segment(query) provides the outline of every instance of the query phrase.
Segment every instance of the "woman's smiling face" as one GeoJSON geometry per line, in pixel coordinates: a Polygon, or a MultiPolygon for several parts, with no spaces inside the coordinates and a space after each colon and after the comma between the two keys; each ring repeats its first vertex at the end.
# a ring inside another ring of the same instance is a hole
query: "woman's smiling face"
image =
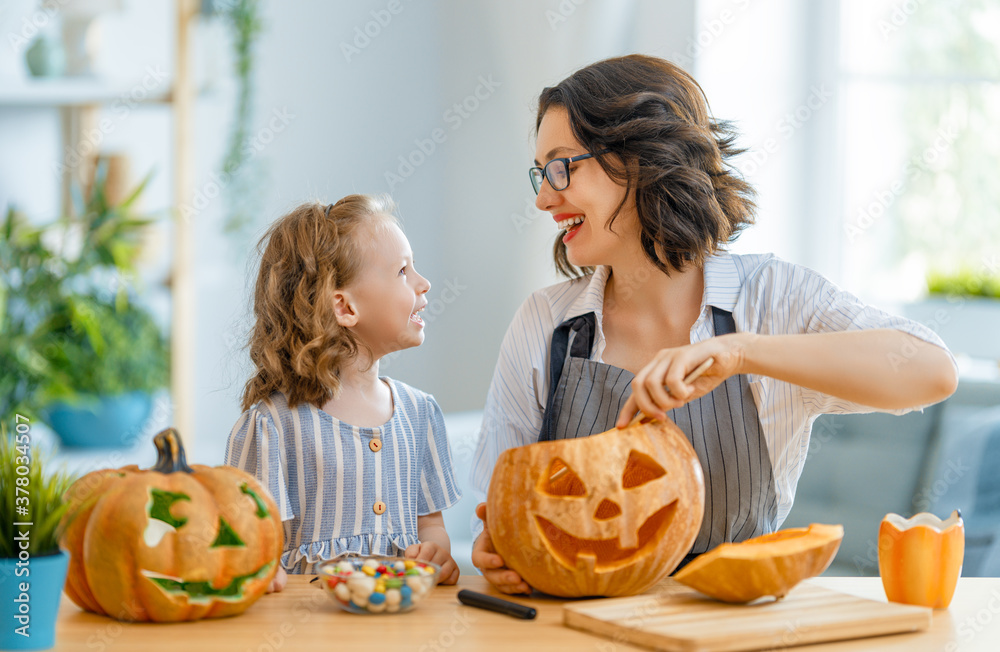
{"type": "MultiPolygon", "coordinates": [[[[553,190],[547,179],[543,181],[536,199],[536,207],[551,214],[557,224],[561,224],[569,262],[579,267],[602,265],[612,265],[624,255],[631,255],[639,240],[639,230],[634,201],[627,202],[614,224],[615,232],[611,232],[607,225],[626,192],[625,188],[614,181],[594,158],[570,163],[570,185],[562,191],[553,190]]],[[[546,111],[539,126],[536,144],[535,165],[542,167],[554,158],[567,158],[589,153],[573,135],[567,111],[562,106],[554,106],[546,111]]]]}

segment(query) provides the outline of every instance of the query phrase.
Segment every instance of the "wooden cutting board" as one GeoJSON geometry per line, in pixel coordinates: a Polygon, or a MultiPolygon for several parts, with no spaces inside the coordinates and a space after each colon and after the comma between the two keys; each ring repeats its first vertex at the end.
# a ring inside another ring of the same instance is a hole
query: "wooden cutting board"
{"type": "Polygon", "coordinates": [[[633,597],[592,600],[565,604],[563,608],[564,625],[614,639],[659,650],[691,652],[751,651],[922,630],[930,627],[932,612],[929,608],[874,601],[831,590],[805,582],[797,586],[782,600],[765,599],[746,605],[735,605],[716,601],[670,579],[659,585],[656,592],[633,597]]]}

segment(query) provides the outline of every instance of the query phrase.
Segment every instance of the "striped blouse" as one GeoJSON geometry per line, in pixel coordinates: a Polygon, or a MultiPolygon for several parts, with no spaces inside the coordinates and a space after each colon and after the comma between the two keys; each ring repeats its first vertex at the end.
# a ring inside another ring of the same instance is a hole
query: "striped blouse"
{"type": "MultiPolygon", "coordinates": [[[[704,269],[704,291],[700,315],[689,332],[692,344],[713,337],[711,305],[733,313],[737,331],[777,335],[887,328],[898,329],[948,350],[935,332],[916,322],[870,307],[809,268],[786,262],[771,254],[741,255],[722,253],[707,259],[704,269]]],[[[553,330],[566,319],[593,311],[597,315],[593,359],[601,362],[605,343],[601,324],[605,285],[611,269],[602,265],[591,276],[560,283],[534,292],[518,310],[505,336],[484,409],[484,417],[471,473],[471,485],[479,503],[484,500],[494,465],[502,450],[538,441],[548,395],[549,355],[553,330]]],[[[796,486],[806,458],[812,424],[821,413],[869,413],[875,409],[765,376],[750,374],[748,379],[758,412],[776,482],[779,527],[791,509],[796,486]]],[[[482,523],[473,517],[472,526],[474,537],[482,531],[482,523]]],[[[906,351],[895,357],[905,367],[906,351]]],[[[910,409],[887,412],[904,415],[910,409]]]]}
{"type": "Polygon", "coordinates": [[[285,547],[280,564],[290,573],[315,573],[315,563],[347,553],[399,555],[410,545],[418,542],[417,518],[454,505],[460,498],[441,409],[432,396],[395,380],[384,378],[391,390],[394,409],[390,421],[376,428],[351,426],[309,403],[290,409],[283,393],[276,392],[241,415],[227,441],[226,463],[254,475],[276,500],[284,525],[285,547]]]}

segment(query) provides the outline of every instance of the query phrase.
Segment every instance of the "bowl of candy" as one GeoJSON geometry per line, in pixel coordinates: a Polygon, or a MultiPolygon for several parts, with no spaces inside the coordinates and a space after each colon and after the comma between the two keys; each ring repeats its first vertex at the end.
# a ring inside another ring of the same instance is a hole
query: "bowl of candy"
{"type": "Polygon", "coordinates": [[[385,556],[354,556],[324,562],[317,568],[323,588],[338,606],[348,612],[361,614],[402,613],[412,610],[424,599],[437,584],[441,567],[433,563],[385,556]]]}

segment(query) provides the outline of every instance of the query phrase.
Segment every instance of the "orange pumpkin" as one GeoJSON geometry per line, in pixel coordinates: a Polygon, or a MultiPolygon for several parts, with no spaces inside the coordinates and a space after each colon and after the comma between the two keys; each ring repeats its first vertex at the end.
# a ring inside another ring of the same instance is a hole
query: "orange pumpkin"
{"type": "Polygon", "coordinates": [[[807,528],[790,528],[737,543],[724,543],[698,557],[674,575],[674,579],[707,595],[725,602],[744,603],[765,596],[783,597],[802,580],[821,574],[829,565],[835,556],[843,537],[843,527],[839,525],[812,524],[807,528]]]}
{"type": "Polygon", "coordinates": [[[690,549],[698,533],[704,512],[704,487],[701,466],[686,436],[672,423],[651,422],[582,438],[541,442],[507,450],[498,458],[487,495],[487,521],[497,553],[530,585],[543,592],[562,597],[630,595],[640,593],[670,573],[690,549]]]}
{"type": "Polygon", "coordinates": [[[962,568],[964,557],[964,523],[957,509],[944,521],[930,513],[922,512],[909,519],[889,513],[880,524],[878,552],[880,574],[887,597],[890,601],[944,609],[950,605],[962,568]]]}
{"type": "Polygon", "coordinates": [[[65,494],[69,505],[61,523],[61,546],[71,554],[65,592],[77,605],[86,610],[124,620],[170,622],[241,614],[266,590],[276,571],[283,544],[282,522],[274,501],[252,476],[232,467],[187,466],[177,431],[168,429],[155,436],[159,460],[154,468],[142,471],[135,465],[92,472],[79,479],[65,494]]]}

